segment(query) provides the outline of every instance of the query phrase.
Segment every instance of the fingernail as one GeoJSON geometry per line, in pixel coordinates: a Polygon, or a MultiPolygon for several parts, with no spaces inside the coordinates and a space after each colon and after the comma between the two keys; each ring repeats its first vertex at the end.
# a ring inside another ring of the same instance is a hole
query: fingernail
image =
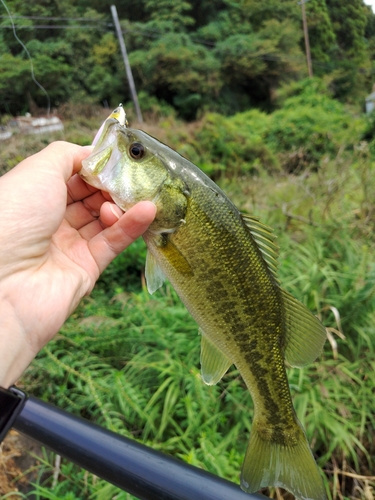
{"type": "Polygon", "coordinates": [[[116,206],[117,205],[111,204],[110,205],[110,209],[113,214],[114,214],[117,219],[120,219],[120,215],[119,212],[121,209],[116,206]]]}

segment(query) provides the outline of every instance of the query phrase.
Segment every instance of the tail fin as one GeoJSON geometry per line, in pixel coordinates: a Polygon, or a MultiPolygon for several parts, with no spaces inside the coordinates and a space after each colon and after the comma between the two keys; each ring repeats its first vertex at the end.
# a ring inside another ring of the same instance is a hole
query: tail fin
{"type": "Polygon", "coordinates": [[[256,427],[256,422],[253,422],[252,430],[241,474],[241,488],[248,493],[258,491],[261,487],[273,486],[282,487],[288,490],[299,500],[326,500],[326,495],[322,479],[302,428],[296,445],[290,446],[278,443],[273,440],[264,440],[259,434],[256,427]]]}

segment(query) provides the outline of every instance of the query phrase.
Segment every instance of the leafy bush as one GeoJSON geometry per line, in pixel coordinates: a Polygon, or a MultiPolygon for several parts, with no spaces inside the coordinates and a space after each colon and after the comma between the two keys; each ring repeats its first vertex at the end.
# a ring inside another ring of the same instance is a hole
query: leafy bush
{"type": "Polygon", "coordinates": [[[238,114],[228,118],[221,115],[212,113],[206,114],[201,123],[199,129],[195,130],[194,146],[200,159],[199,166],[209,175],[217,177],[220,172],[233,175],[256,172],[261,168],[271,170],[276,164],[275,157],[264,142],[263,137],[270,118],[259,110],[251,110],[244,113],[238,114]]]}
{"type": "MultiPolygon", "coordinates": [[[[141,110],[144,120],[147,124],[151,124],[160,122],[160,120],[166,117],[172,118],[175,117],[176,113],[175,109],[164,101],[153,96],[144,91],[140,91],[138,95],[138,99],[141,110]]],[[[129,123],[132,123],[137,120],[133,104],[132,102],[127,102],[124,106],[126,110],[129,123]]]]}
{"type": "Polygon", "coordinates": [[[234,175],[259,172],[262,168],[270,173],[281,166],[287,173],[319,168],[327,161],[344,152],[352,150],[359,141],[366,127],[365,119],[352,116],[343,105],[331,98],[322,81],[318,80],[304,81],[289,87],[284,92],[283,107],[268,115],[255,109],[227,117],[212,113],[205,114],[194,134],[193,144],[201,162],[199,166],[207,173],[215,177],[221,172],[234,175]]]}
{"type": "Polygon", "coordinates": [[[279,152],[279,157],[285,170],[289,172],[293,172],[310,168],[319,168],[326,159],[333,158],[341,151],[351,148],[359,141],[365,125],[363,119],[354,117],[346,111],[344,106],[330,97],[328,92],[322,82],[318,80],[304,81],[290,87],[289,93],[292,94],[283,103],[282,109],[275,111],[271,116],[270,125],[265,138],[274,151],[279,152]]]}

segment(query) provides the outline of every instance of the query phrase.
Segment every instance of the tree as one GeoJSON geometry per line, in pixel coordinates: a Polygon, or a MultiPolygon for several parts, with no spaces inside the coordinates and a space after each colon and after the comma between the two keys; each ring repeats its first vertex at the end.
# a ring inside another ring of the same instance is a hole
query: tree
{"type": "Polygon", "coordinates": [[[343,56],[348,58],[360,64],[364,62],[367,56],[366,51],[365,31],[367,22],[366,8],[362,0],[352,0],[343,2],[342,0],[326,0],[326,3],[333,28],[335,32],[338,45],[343,56]]]}
{"type": "Polygon", "coordinates": [[[349,2],[343,2],[340,0],[326,0],[328,10],[336,37],[338,47],[331,70],[332,87],[334,90],[334,95],[342,100],[362,100],[365,93],[369,90],[371,83],[371,63],[369,55],[369,47],[365,37],[366,27],[368,23],[368,11],[362,0],[352,0],[349,2]]]}
{"type": "Polygon", "coordinates": [[[193,43],[187,34],[168,33],[155,41],[147,52],[140,50],[130,53],[130,61],[135,75],[142,84],[143,89],[170,104],[174,104],[183,116],[190,119],[194,118],[199,107],[213,101],[220,91],[219,66],[212,53],[202,45],[193,43]]]}
{"type": "MultiPolygon", "coordinates": [[[[102,26],[103,15],[91,9],[86,9],[84,13],[80,13],[70,0],[55,0],[36,2],[25,2],[18,0],[8,1],[10,11],[15,15],[24,17],[15,19],[17,25],[21,24],[31,27],[18,32],[31,56],[37,81],[47,90],[53,107],[70,99],[75,95],[93,97],[100,100],[108,97],[108,93],[114,92],[123,81],[115,75],[117,71],[122,72],[122,66],[114,61],[114,52],[117,48],[114,43],[113,35],[103,33],[102,26]],[[39,24],[51,26],[51,29],[40,29],[39,24]],[[63,20],[48,19],[51,17],[63,17],[63,20]],[[53,29],[55,25],[66,26],[65,28],[53,29]],[[41,16],[47,19],[34,19],[41,16]],[[111,75],[110,79],[105,75],[111,75]]],[[[4,88],[0,101],[0,111],[4,110],[19,113],[27,110],[28,95],[40,107],[47,107],[47,97],[32,80],[30,64],[23,48],[14,37],[12,30],[7,29],[2,33],[2,47],[7,57],[0,58],[0,88],[4,88]],[[15,68],[10,68],[12,60],[15,68]]],[[[10,25],[9,19],[3,19],[2,24],[10,25]]]]}
{"type": "Polygon", "coordinates": [[[314,60],[314,70],[321,74],[324,72],[324,68],[318,63],[326,63],[330,62],[332,56],[337,46],[336,37],[325,0],[310,0],[306,5],[306,11],[312,59],[314,60]]]}
{"type": "Polygon", "coordinates": [[[145,11],[151,21],[155,21],[159,22],[168,21],[173,27],[173,31],[184,31],[189,26],[193,25],[195,22],[193,18],[187,13],[191,10],[191,6],[189,2],[182,0],[145,0],[145,11]]]}
{"type": "Polygon", "coordinates": [[[30,65],[28,61],[21,60],[8,53],[4,53],[0,59],[0,100],[1,106],[0,110],[7,113],[13,112],[14,109],[18,109],[23,111],[27,111],[27,101],[25,98],[19,107],[19,95],[27,95],[27,84],[30,73],[30,65]]]}
{"type": "Polygon", "coordinates": [[[282,82],[295,78],[304,66],[304,58],[299,47],[301,33],[291,21],[285,20],[281,22],[274,19],[265,22],[261,30],[256,33],[233,35],[218,43],[215,52],[221,61],[222,77],[229,86],[234,85],[239,86],[253,98],[253,104],[261,104],[266,107],[270,106],[273,90],[282,82]]]}
{"type": "Polygon", "coordinates": [[[248,19],[252,24],[255,29],[261,29],[264,23],[270,20],[276,20],[280,22],[288,20],[294,23],[300,22],[300,8],[295,0],[269,0],[265,1],[255,0],[244,0],[242,3],[243,7],[243,11],[247,12],[248,19]]]}
{"type": "MultiPolygon", "coordinates": [[[[275,90],[283,83],[294,81],[306,74],[301,10],[296,0],[138,0],[118,0],[117,6],[138,90],[174,106],[181,116],[191,119],[207,109],[230,114],[255,106],[271,110],[274,105],[275,90]]],[[[35,2],[8,0],[10,11],[17,16],[16,23],[26,27],[18,32],[34,60],[36,77],[48,91],[53,106],[70,99],[114,103],[127,98],[127,86],[119,50],[111,24],[110,5],[113,0],[42,0],[35,2]],[[40,24],[50,27],[41,30],[40,24]]],[[[310,0],[306,5],[311,49],[315,72],[322,76],[327,74],[335,95],[341,99],[360,98],[370,88],[371,60],[375,58],[375,16],[362,0],[310,0]]],[[[30,67],[23,49],[15,39],[10,28],[0,31],[0,49],[6,57],[0,58],[0,88],[4,90],[0,97],[0,111],[17,112],[27,109],[27,92],[38,106],[46,106],[45,97],[31,79],[30,67]]],[[[5,18],[0,23],[9,27],[9,20],[5,18]]]]}

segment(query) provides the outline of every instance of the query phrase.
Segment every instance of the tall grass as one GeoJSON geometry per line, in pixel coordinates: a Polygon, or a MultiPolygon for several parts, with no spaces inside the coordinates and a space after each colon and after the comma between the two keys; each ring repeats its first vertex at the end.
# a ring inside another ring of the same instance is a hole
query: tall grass
{"type": "MultiPolygon", "coordinates": [[[[374,479],[375,427],[375,239],[373,234],[375,218],[375,180],[371,150],[365,142],[348,151],[337,150],[335,158],[321,158],[320,168],[308,168],[296,176],[275,169],[271,175],[258,167],[240,178],[222,177],[219,182],[240,209],[259,216],[276,230],[280,250],[279,269],[282,285],[320,317],[331,335],[318,361],[302,370],[290,369],[288,374],[295,407],[317,460],[324,472],[331,498],[373,498],[374,479]]],[[[30,392],[123,435],[129,436],[180,458],[185,461],[237,482],[251,426],[253,411],[252,401],[237,370],[233,366],[218,386],[206,387],[200,377],[199,354],[200,348],[197,327],[169,284],[151,297],[144,288],[144,244],[140,241],[115,260],[104,274],[90,297],[85,299],[54,340],[41,352],[24,377],[24,383],[30,392]]],[[[58,481],[53,479],[54,456],[46,452],[39,466],[39,474],[34,487],[35,498],[74,500],[84,498],[130,500],[131,496],[63,460],[58,481]]],[[[281,493],[270,490],[268,494],[280,497],[281,493]]],[[[186,131],[173,131],[182,138],[186,131]]],[[[231,142],[236,140],[232,129],[231,142]]]]}
{"type": "MultiPolygon", "coordinates": [[[[145,289],[135,290],[135,277],[138,272],[138,284],[142,284],[142,271],[137,257],[143,251],[139,242],[137,248],[120,257],[112,266],[102,284],[81,306],[63,328],[58,338],[49,345],[34,363],[27,378],[31,391],[60,406],[94,420],[121,434],[130,436],[200,467],[237,482],[252,420],[252,402],[237,371],[233,368],[216,387],[206,387],[202,382],[199,369],[199,339],[196,326],[169,285],[151,298],[145,289]],[[129,261],[134,250],[135,273],[128,292],[121,267],[129,261]],[[108,285],[109,275],[112,280],[113,290],[108,285]]],[[[301,370],[289,369],[289,378],[296,411],[306,430],[307,436],[320,465],[324,470],[334,498],[339,494],[357,498],[355,488],[365,488],[365,480],[359,476],[373,475],[375,412],[374,388],[375,384],[375,303],[374,299],[375,259],[369,250],[370,242],[364,248],[363,239],[352,239],[352,228],[327,226],[316,228],[295,220],[292,227],[280,235],[280,275],[283,286],[313,310],[332,331],[337,345],[327,342],[323,354],[317,362],[301,370]],[[346,478],[344,491],[341,485],[342,478],[346,478]],[[357,479],[340,474],[355,474],[357,479]]],[[[105,498],[105,494],[115,494],[115,488],[98,481],[89,485],[89,490],[94,498],[105,498]]],[[[74,472],[70,477],[77,489],[74,472]]]]}

